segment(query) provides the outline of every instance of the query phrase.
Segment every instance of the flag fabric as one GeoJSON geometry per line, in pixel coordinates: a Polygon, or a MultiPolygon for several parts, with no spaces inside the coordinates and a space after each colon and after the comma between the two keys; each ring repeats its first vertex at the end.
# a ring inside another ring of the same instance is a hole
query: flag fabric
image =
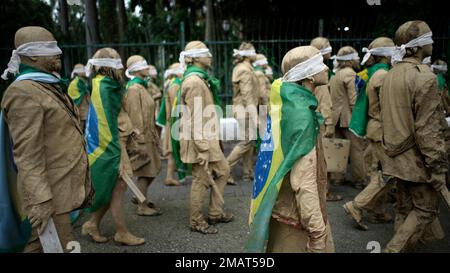
{"type": "Polygon", "coordinates": [[[170,133],[170,139],[172,147],[172,155],[174,159],[180,183],[184,182],[186,177],[191,171],[191,165],[183,163],[181,159],[180,149],[179,132],[179,126],[181,117],[180,116],[181,94],[182,92],[181,87],[182,81],[177,76],[171,83],[167,90],[169,90],[171,86],[175,84],[179,86],[177,93],[172,106],[172,110],[170,121],[171,126],[170,127],[171,132],[170,133]]]}
{"type": "MultiPolygon", "coordinates": [[[[365,82],[367,82],[369,78],[369,70],[370,69],[366,68],[361,71],[357,73],[357,76],[365,82]]],[[[358,82],[359,81],[356,81],[356,85],[358,82]]]]}
{"type": "Polygon", "coordinates": [[[366,129],[368,121],[368,114],[367,116],[369,104],[368,99],[366,92],[365,83],[364,79],[357,75],[355,78],[355,84],[357,96],[356,102],[353,109],[352,114],[351,121],[349,126],[349,130],[358,137],[364,138],[366,134],[366,129]]]}
{"type": "Polygon", "coordinates": [[[31,235],[31,225],[22,210],[21,211],[22,206],[18,197],[17,190],[17,169],[13,161],[12,144],[8,131],[7,125],[3,116],[3,110],[0,113],[0,253],[21,252],[28,242],[31,235]]]}
{"type": "Polygon", "coordinates": [[[328,78],[330,79],[335,76],[335,71],[334,73],[333,69],[329,69],[328,74],[328,78]]]}
{"type": "Polygon", "coordinates": [[[147,89],[148,87],[148,82],[149,82],[148,80],[144,80],[138,77],[134,77],[129,81],[128,81],[126,85],[126,89],[127,89],[136,84],[139,84],[143,86],[147,89]]]}
{"type": "Polygon", "coordinates": [[[369,106],[369,102],[366,89],[369,82],[374,73],[380,69],[389,70],[389,64],[376,64],[364,70],[357,75],[355,80],[355,84],[357,92],[357,99],[353,110],[351,119],[349,127],[349,130],[358,137],[363,138],[366,136],[366,132],[367,126],[369,119],[368,112],[369,106]]]}
{"type": "MultiPolygon", "coordinates": [[[[16,77],[14,81],[31,80],[44,83],[53,84],[59,84],[61,88],[63,84],[64,86],[65,80],[59,78],[54,75],[24,64],[20,64],[19,69],[19,73],[16,77]]],[[[60,88],[59,91],[63,91],[60,88]]]]}
{"type": "Polygon", "coordinates": [[[109,205],[113,191],[119,176],[119,168],[121,156],[121,150],[118,123],[118,118],[121,108],[123,93],[122,86],[111,78],[101,75],[97,75],[92,81],[92,90],[90,106],[85,132],[87,145],[87,149],[92,183],[95,190],[95,197],[92,206],[89,210],[93,212],[105,206],[109,205]]]}
{"type": "Polygon", "coordinates": [[[73,81],[69,84],[68,90],[68,94],[77,106],[79,106],[88,92],[88,88],[86,83],[85,80],[81,79],[80,77],[76,76],[73,81]]]}
{"type": "MultiPolygon", "coordinates": [[[[257,132],[257,137],[255,143],[255,145],[257,152],[260,148],[260,146],[262,142],[262,140],[258,129],[257,132]]],[[[254,67],[254,71],[258,71],[263,73],[264,75],[264,69],[259,66],[255,66],[257,67],[254,67]]]]}
{"type": "Polygon", "coordinates": [[[295,83],[287,83],[277,79],[272,85],[270,97],[270,112],[267,121],[267,128],[261,144],[255,169],[256,176],[254,181],[251,208],[249,220],[250,228],[250,234],[245,249],[250,252],[263,252],[268,235],[269,225],[272,213],[282,182],[297,161],[307,154],[315,147],[320,126],[324,122],[321,114],[316,112],[318,102],[312,92],[295,83]]]}
{"type": "MultiPolygon", "coordinates": [[[[81,103],[89,91],[89,88],[87,82],[83,79],[78,76],[76,76],[70,83],[68,89],[68,94],[76,106],[80,106],[81,103]]],[[[81,211],[77,210],[70,213],[70,216],[72,224],[76,222],[78,220],[80,215],[80,212],[81,211]]]]}
{"type": "Polygon", "coordinates": [[[445,88],[446,82],[443,74],[437,74],[436,76],[438,84],[438,89],[439,91],[443,91],[445,88]]]}
{"type": "Polygon", "coordinates": [[[166,126],[166,90],[165,91],[161,104],[158,114],[157,118],[156,119],[156,125],[157,125],[163,128],[166,126]]]}
{"type": "Polygon", "coordinates": [[[74,210],[76,211],[72,211],[70,214],[71,223],[73,224],[80,218],[81,214],[82,211],[78,210],[74,210]]]}

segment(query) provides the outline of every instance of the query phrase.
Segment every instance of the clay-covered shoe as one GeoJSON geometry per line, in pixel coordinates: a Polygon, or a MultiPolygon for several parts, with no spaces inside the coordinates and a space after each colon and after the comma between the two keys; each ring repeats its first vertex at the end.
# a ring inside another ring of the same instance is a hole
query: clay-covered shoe
{"type": "Polygon", "coordinates": [[[232,176],[231,175],[227,181],[227,184],[230,185],[237,185],[237,184],[232,176]]]}
{"type": "Polygon", "coordinates": [[[233,221],[234,217],[233,215],[228,213],[224,213],[219,217],[218,218],[214,217],[208,217],[208,222],[210,225],[214,225],[220,223],[228,223],[232,221],[233,221]]]}
{"type": "Polygon", "coordinates": [[[206,235],[211,234],[217,234],[218,232],[218,230],[214,227],[210,225],[204,224],[206,225],[192,226],[190,227],[191,231],[196,232],[198,232],[206,235]]]}
{"type": "Polygon", "coordinates": [[[140,216],[158,216],[162,214],[160,209],[156,208],[152,208],[148,207],[146,204],[141,205],[141,204],[137,206],[137,214],[140,216]]]}
{"type": "Polygon", "coordinates": [[[123,234],[116,233],[114,237],[114,242],[121,245],[132,246],[136,246],[141,245],[145,243],[145,240],[146,239],[137,237],[128,232],[123,234]]]}
{"type": "Polygon", "coordinates": [[[342,199],[344,198],[340,195],[328,192],[326,197],[326,201],[331,202],[336,202],[344,200],[342,199]]]}
{"type": "Polygon", "coordinates": [[[362,211],[358,208],[354,206],[353,202],[347,202],[347,203],[343,205],[343,207],[345,211],[357,225],[360,230],[366,231],[368,230],[368,226],[362,223],[362,211]]]}
{"type": "Polygon", "coordinates": [[[369,213],[368,216],[368,222],[374,224],[378,224],[391,223],[393,220],[393,218],[391,214],[387,213],[380,213],[376,214],[372,213],[369,213]]]}
{"type": "Polygon", "coordinates": [[[246,182],[253,182],[254,178],[254,177],[250,175],[247,175],[243,176],[243,181],[246,182]]]}
{"type": "Polygon", "coordinates": [[[89,235],[94,242],[99,243],[106,243],[108,240],[109,239],[101,235],[98,229],[98,227],[88,221],[82,225],[82,235],[85,236],[89,235]]]}
{"type": "Polygon", "coordinates": [[[181,186],[183,185],[176,180],[174,179],[166,179],[165,181],[165,185],[168,186],[181,186]]]}
{"type": "MultiPolygon", "coordinates": [[[[155,208],[155,204],[153,202],[149,201],[147,201],[147,206],[150,208],[155,208]]],[[[134,196],[131,200],[132,203],[136,205],[140,204],[139,203],[138,199],[135,197],[134,196]]]]}

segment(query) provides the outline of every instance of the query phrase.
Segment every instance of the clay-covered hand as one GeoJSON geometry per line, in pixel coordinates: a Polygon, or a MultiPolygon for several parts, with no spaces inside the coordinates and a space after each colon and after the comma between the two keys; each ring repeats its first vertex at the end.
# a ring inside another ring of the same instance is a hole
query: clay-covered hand
{"type": "Polygon", "coordinates": [[[438,174],[432,173],[432,174],[429,180],[428,181],[433,187],[437,192],[439,192],[445,187],[446,183],[446,175],[444,174],[438,174]]]}
{"type": "Polygon", "coordinates": [[[204,166],[204,169],[207,170],[208,170],[209,158],[209,152],[201,152],[203,153],[198,153],[197,159],[198,159],[200,165],[204,166]]]}
{"type": "Polygon", "coordinates": [[[125,176],[126,172],[125,164],[122,164],[122,160],[119,164],[119,177],[122,178],[125,176]]]}
{"type": "Polygon", "coordinates": [[[140,132],[138,129],[133,129],[132,134],[131,132],[131,137],[135,138],[135,139],[139,137],[141,133],[140,132]]]}
{"type": "Polygon", "coordinates": [[[323,237],[315,239],[311,238],[309,238],[309,240],[307,244],[307,252],[310,253],[325,253],[326,249],[326,236],[323,236],[323,237]]]}
{"type": "Polygon", "coordinates": [[[138,152],[139,156],[145,158],[149,157],[149,152],[148,154],[147,149],[144,148],[146,147],[139,147],[138,152]]]}
{"type": "Polygon", "coordinates": [[[329,138],[334,138],[335,130],[334,126],[332,125],[327,125],[325,129],[326,129],[324,135],[324,137],[329,138]]]}
{"type": "Polygon", "coordinates": [[[43,203],[32,206],[28,215],[28,218],[33,228],[37,228],[38,229],[38,233],[41,234],[45,229],[51,217],[54,213],[54,208],[51,200],[50,200],[43,203]]]}

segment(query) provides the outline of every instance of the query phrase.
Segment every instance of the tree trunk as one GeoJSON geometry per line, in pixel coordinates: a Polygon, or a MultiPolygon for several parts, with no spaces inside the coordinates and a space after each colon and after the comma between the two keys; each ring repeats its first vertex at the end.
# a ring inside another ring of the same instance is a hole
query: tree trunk
{"type": "Polygon", "coordinates": [[[214,19],[213,4],[213,0],[206,0],[206,10],[207,8],[206,14],[206,18],[205,37],[205,41],[211,41],[215,40],[215,28],[214,19]]]}
{"type": "Polygon", "coordinates": [[[99,0],[99,4],[100,26],[101,32],[102,34],[103,42],[109,44],[115,44],[119,42],[118,31],[117,20],[118,15],[116,1],[106,0],[99,0]]]}
{"type": "MultiPolygon", "coordinates": [[[[71,42],[69,31],[69,25],[68,6],[66,0],[60,0],[58,1],[59,5],[59,18],[61,29],[62,36],[63,40],[63,44],[70,44],[71,42]]],[[[69,53],[68,55],[68,51],[67,50],[63,56],[64,70],[64,75],[69,75],[71,71],[72,67],[71,59],[69,53]]]]}
{"type": "MultiPolygon", "coordinates": [[[[120,43],[124,43],[126,39],[127,23],[127,15],[124,0],[116,0],[118,11],[119,26],[118,27],[119,41],[120,43]]],[[[119,52],[122,58],[125,58],[126,55],[125,48],[122,46],[119,47],[119,52]]]]}
{"type": "Polygon", "coordinates": [[[86,32],[86,38],[87,50],[88,58],[92,57],[94,53],[94,49],[95,49],[93,45],[101,43],[100,42],[99,28],[98,19],[96,1],[97,0],[85,0],[86,32]]]}

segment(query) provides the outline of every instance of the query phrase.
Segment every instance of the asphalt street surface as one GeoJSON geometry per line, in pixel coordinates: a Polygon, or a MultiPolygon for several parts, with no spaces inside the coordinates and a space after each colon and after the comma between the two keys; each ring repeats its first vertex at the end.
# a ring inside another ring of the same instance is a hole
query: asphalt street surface
{"type": "MultiPolygon", "coordinates": [[[[128,191],[124,200],[124,207],[127,225],[133,233],[146,239],[146,245],[131,247],[119,246],[114,243],[113,238],[115,231],[110,212],[108,212],[103,221],[101,227],[102,234],[110,239],[106,244],[96,244],[89,237],[81,236],[81,224],[85,222],[88,216],[84,215],[74,224],[76,238],[81,244],[81,252],[86,253],[177,253],[181,252],[194,253],[229,253],[244,252],[244,244],[248,235],[248,218],[251,196],[251,183],[241,181],[242,170],[240,164],[233,169],[233,174],[238,184],[237,186],[227,186],[224,194],[226,211],[231,213],[236,217],[232,223],[216,225],[220,233],[212,235],[206,235],[189,231],[189,197],[191,178],[188,178],[185,184],[179,187],[168,187],[164,185],[166,161],[163,161],[163,169],[151,186],[148,193],[149,199],[162,209],[163,215],[154,217],[144,217],[136,215],[136,205],[131,203],[131,193],[128,191]]],[[[359,191],[349,186],[343,186],[333,187],[334,192],[340,194],[345,198],[342,202],[328,202],[328,210],[336,252],[353,253],[369,253],[368,246],[369,242],[378,242],[383,248],[393,235],[393,223],[387,224],[369,224],[369,231],[361,231],[356,229],[353,223],[344,212],[342,206],[345,202],[353,199],[359,191]]],[[[440,216],[441,223],[446,234],[445,239],[426,245],[420,245],[416,248],[416,252],[450,252],[450,212],[441,205],[440,216]]],[[[229,153],[228,146],[225,153],[229,153]]]]}

